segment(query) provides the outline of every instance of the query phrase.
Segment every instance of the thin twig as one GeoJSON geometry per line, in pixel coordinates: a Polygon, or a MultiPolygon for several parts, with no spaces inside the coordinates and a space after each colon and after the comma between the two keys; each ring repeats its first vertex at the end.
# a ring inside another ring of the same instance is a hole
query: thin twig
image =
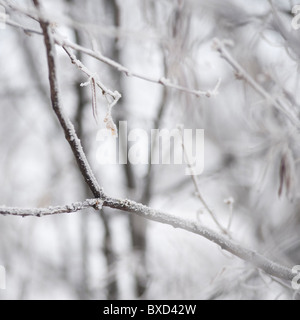
{"type": "Polygon", "coordinates": [[[99,77],[94,73],[92,72],[79,60],[77,58],[66,46],[63,46],[63,48],[69,57],[72,63],[76,65],[80,71],[81,70],[84,73],[91,79],[91,78],[95,79],[95,81],[96,85],[100,88],[104,96],[109,96],[114,100],[119,100],[121,96],[121,94],[117,91],[113,91],[109,89],[102,83],[97,79],[99,77]]]}
{"type": "Polygon", "coordinates": [[[259,94],[268,102],[272,105],[280,112],[284,114],[290,121],[293,124],[298,128],[300,127],[300,122],[297,116],[278,98],[274,98],[260,85],[251,76],[232,56],[227,49],[225,44],[232,45],[232,43],[228,41],[222,41],[218,39],[214,39],[213,44],[214,49],[218,51],[223,59],[233,68],[236,73],[236,77],[243,80],[247,83],[259,94]]]}
{"type": "Polygon", "coordinates": [[[212,218],[215,223],[222,232],[229,235],[228,230],[223,227],[219,222],[214,213],[210,208],[204,199],[200,191],[200,187],[199,187],[197,179],[194,173],[194,171],[187,153],[185,148],[183,136],[182,128],[178,128],[181,132],[181,138],[182,144],[181,142],[183,153],[184,153],[184,157],[189,168],[191,175],[190,175],[194,185],[196,193],[196,195],[199,199],[205,208],[212,218]]]}
{"type": "MultiPolygon", "coordinates": [[[[173,89],[193,95],[197,97],[210,97],[218,95],[218,91],[221,83],[221,79],[219,78],[216,83],[216,84],[212,90],[201,90],[193,89],[174,83],[169,79],[163,76],[161,77],[153,77],[142,74],[142,73],[130,71],[128,68],[117,62],[103,55],[99,52],[86,48],[71,41],[57,34],[53,36],[56,44],[62,47],[68,47],[86,54],[114,68],[118,71],[125,74],[127,76],[138,78],[145,81],[162,85],[168,88],[173,89]]],[[[20,28],[29,33],[41,34],[38,30],[30,29],[21,26],[21,25],[9,20],[9,25],[20,28]]],[[[12,9],[17,10],[22,13],[33,19],[38,20],[38,17],[36,17],[31,13],[27,13],[23,10],[18,10],[17,6],[12,9]]],[[[5,2],[4,6],[9,6],[5,2]]]]}
{"type": "Polygon", "coordinates": [[[120,72],[125,74],[126,76],[138,78],[148,82],[159,84],[164,86],[194,95],[197,97],[201,97],[204,96],[209,97],[217,95],[221,83],[221,79],[218,80],[215,86],[212,90],[207,90],[207,91],[191,89],[174,83],[171,80],[164,77],[157,78],[144,75],[140,73],[130,71],[128,68],[117,62],[103,55],[99,52],[86,48],[75,43],[67,39],[57,35],[54,35],[55,43],[61,46],[69,47],[75,50],[80,51],[116,69],[120,72]]]}
{"type": "Polygon", "coordinates": [[[88,199],[82,202],[77,202],[70,204],[62,206],[56,206],[45,208],[28,208],[6,207],[0,207],[0,215],[7,215],[23,217],[40,217],[60,214],[67,213],[72,213],[83,210],[89,208],[94,208],[97,210],[101,209],[102,205],[102,201],[98,199],[88,199]]]}
{"type": "Polygon", "coordinates": [[[97,101],[96,92],[96,84],[100,88],[102,93],[105,97],[107,102],[107,111],[104,120],[106,124],[107,128],[111,130],[113,135],[117,135],[117,129],[115,124],[112,118],[111,113],[112,107],[115,106],[121,97],[121,94],[117,91],[113,91],[109,89],[102,83],[98,79],[97,74],[93,73],[79,60],[76,57],[71,51],[70,49],[63,45],[63,48],[70,58],[72,63],[76,65],[79,69],[89,77],[89,81],[80,85],[83,86],[90,84],[92,89],[92,108],[94,117],[97,123],[98,121],[97,101]]]}
{"type": "Polygon", "coordinates": [[[92,99],[92,105],[93,115],[96,121],[97,124],[98,122],[98,117],[97,102],[97,98],[96,83],[95,78],[92,77],[91,79],[91,83],[92,99]]]}
{"type": "Polygon", "coordinates": [[[5,20],[5,24],[14,27],[19,28],[24,31],[27,35],[35,34],[39,35],[43,35],[44,34],[40,31],[32,28],[30,28],[23,26],[20,24],[11,20],[10,18],[9,18],[5,20]]]}

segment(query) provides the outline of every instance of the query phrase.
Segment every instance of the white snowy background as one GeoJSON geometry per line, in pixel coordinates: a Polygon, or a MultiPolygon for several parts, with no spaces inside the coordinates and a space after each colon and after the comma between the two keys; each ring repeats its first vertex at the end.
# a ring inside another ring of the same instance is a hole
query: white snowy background
{"type": "MultiPolygon", "coordinates": [[[[119,7],[120,25],[116,27],[110,0],[42,1],[47,16],[61,34],[76,42],[74,29],[80,33],[83,47],[95,47],[109,58],[117,60],[131,71],[157,78],[164,75],[174,82],[192,89],[212,90],[220,78],[221,83],[218,96],[199,97],[167,88],[167,99],[163,101],[163,86],[125,75],[82,53],[82,61],[110,90],[119,90],[123,97],[113,109],[113,118],[127,121],[131,129],[153,129],[162,100],[165,109],[159,127],[171,129],[182,123],[188,129],[205,129],[205,170],[197,179],[202,195],[222,225],[227,226],[231,214],[226,199],[234,199],[231,233],[236,241],[288,266],[300,264],[299,217],[299,196],[297,180],[299,173],[299,130],[264,97],[242,80],[214,48],[214,38],[232,40],[232,46],[226,47],[231,55],[269,96],[284,102],[288,109],[299,115],[299,32],[291,28],[293,1],[151,0],[115,0],[119,7]],[[280,198],[280,162],[287,151],[290,156],[290,188],[285,183],[280,198]]],[[[95,210],[86,210],[76,213],[36,218],[0,216],[0,264],[6,268],[6,290],[0,290],[0,299],[108,299],[108,289],[112,277],[116,279],[117,287],[112,298],[120,299],[292,299],[293,292],[270,277],[197,235],[154,222],[141,222],[145,245],[142,253],[133,248],[128,213],[107,209],[104,213],[108,220],[112,242],[113,262],[109,267],[103,248],[105,234],[102,219],[95,210]],[[147,283],[141,297],[136,293],[136,273],[147,283]]],[[[45,47],[42,36],[26,33],[7,24],[0,32],[0,205],[19,207],[46,207],[80,201],[93,196],[87,191],[68,144],[51,108],[45,47]]],[[[80,115],[83,147],[100,184],[109,195],[140,201],[147,182],[147,165],[132,165],[135,189],[128,187],[124,167],[119,165],[98,165],[96,156],[101,145],[96,140],[98,130],[104,128],[105,100],[98,91],[98,125],[93,117],[90,86],[78,86],[88,80],[72,63],[64,51],[57,46],[60,89],[64,107],[76,127],[79,89],[84,97],[83,110],[80,115]]],[[[150,206],[183,217],[194,219],[216,231],[220,231],[197,197],[191,177],[185,175],[185,165],[154,165],[151,172],[152,186],[148,202],[150,206]]],[[[11,6],[6,12],[11,20],[29,28],[39,29],[39,24],[11,6]]],[[[8,3],[26,12],[33,10],[32,1],[0,1],[4,6],[8,3]]]]}

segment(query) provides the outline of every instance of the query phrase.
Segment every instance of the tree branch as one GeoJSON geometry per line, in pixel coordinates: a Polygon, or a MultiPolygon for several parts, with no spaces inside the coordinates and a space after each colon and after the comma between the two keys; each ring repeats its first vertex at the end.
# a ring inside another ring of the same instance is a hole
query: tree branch
{"type": "MultiPolygon", "coordinates": [[[[51,31],[49,22],[45,21],[41,19],[40,24],[43,32],[45,45],[46,46],[49,74],[49,78],[51,97],[52,107],[64,131],[67,140],[72,150],[78,165],[83,176],[86,182],[89,186],[95,198],[99,198],[103,196],[103,192],[98,183],[89,164],[85,154],[82,147],[80,140],[77,135],[75,131],[74,127],[70,120],[62,108],[61,103],[58,84],[56,65],[56,56],[55,45],[53,37],[51,31]]],[[[39,11],[39,0],[33,0],[36,7],[39,11]]]]}
{"type": "Polygon", "coordinates": [[[106,86],[97,79],[97,74],[96,74],[92,72],[86,67],[85,67],[81,61],[77,59],[75,55],[65,46],[63,46],[63,48],[69,57],[72,63],[76,65],[80,71],[81,70],[84,73],[90,78],[95,78],[95,82],[96,84],[101,90],[103,94],[109,96],[113,99],[115,100],[119,100],[121,96],[121,95],[118,91],[114,91],[114,92],[106,87],[106,86]]]}
{"type": "MultiPolygon", "coordinates": [[[[209,97],[217,95],[221,82],[219,78],[212,90],[201,90],[193,89],[173,83],[171,80],[163,76],[158,78],[145,75],[141,73],[131,71],[126,67],[119,63],[103,55],[99,52],[86,48],[71,41],[59,35],[55,34],[54,33],[53,37],[56,44],[62,47],[68,47],[86,54],[104,63],[117,70],[118,72],[123,73],[127,76],[134,77],[145,81],[162,85],[168,88],[191,94],[197,97],[209,97]]],[[[38,16],[34,16],[32,13],[28,13],[24,10],[22,10],[17,7],[7,3],[0,1],[3,6],[8,6],[13,9],[35,20],[39,20],[38,16]]],[[[16,27],[23,29],[27,33],[42,34],[37,30],[27,28],[15,22],[8,18],[7,24],[16,27]]]]}
{"type": "Polygon", "coordinates": [[[194,95],[197,97],[201,97],[204,96],[209,97],[217,95],[221,82],[220,78],[217,82],[214,88],[211,90],[203,91],[205,90],[198,90],[192,89],[173,83],[171,80],[164,77],[157,78],[148,76],[137,72],[131,72],[128,68],[113,60],[109,58],[104,56],[99,52],[86,48],[75,43],[58,35],[54,35],[55,43],[63,47],[69,47],[75,50],[86,54],[116,69],[120,72],[125,74],[126,76],[138,78],[145,81],[162,85],[166,87],[194,95]]]}
{"type": "Polygon", "coordinates": [[[69,205],[45,208],[41,209],[27,209],[4,207],[0,207],[0,215],[10,215],[27,217],[30,216],[41,217],[47,215],[51,215],[65,213],[76,212],[87,208],[92,207],[98,210],[103,206],[124,211],[129,212],[150,220],[165,224],[197,234],[220,246],[222,249],[227,251],[245,261],[264,271],[270,275],[284,280],[291,281],[295,276],[291,269],[281,265],[267,258],[253,250],[245,247],[232,240],[227,237],[199,224],[198,222],[179,217],[162,211],[156,210],[139,203],[127,199],[123,200],[113,198],[108,196],[104,196],[103,199],[88,199],[83,202],[79,202],[69,205]]]}
{"type": "Polygon", "coordinates": [[[298,128],[300,127],[300,122],[296,114],[292,112],[290,108],[281,102],[279,98],[274,98],[256,81],[251,76],[239,63],[239,62],[235,60],[227,49],[225,44],[232,45],[231,41],[222,41],[218,39],[214,39],[213,46],[220,54],[221,58],[222,58],[234,69],[237,78],[243,80],[247,83],[262,97],[268,102],[272,105],[280,112],[286,116],[288,120],[298,128]]]}
{"type": "Polygon", "coordinates": [[[107,197],[103,199],[103,206],[107,206],[113,208],[133,213],[143,217],[147,219],[170,225],[175,228],[179,228],[199,235],[213,242],[218,245],[223,249],[242,259],[263,270],[268,274],[276,277],[290,281],[295,277],[291,269],[280,265],[272,261],[255,251],[242,246],[225,236],[221,235],[214,231],[201,225],[195,221],[188,220],[185,218],[178,217],[161,211],[156,210],[130,200],[121,200],[107,197]]]}
{"type": "Polygon", "coordinates": [[[28,208],[6,207],[4,206],[0,207],[0,215],[7,215],[25,217],[40,217],[53,215],[67,213],[73,213],[85,209],[90,208],[94,208],[98,211],[102,206],[102,201],[98,199],[88,199],[82,202],[76,202],[68,205],[60,206],[56,206],[45,208],[28,208]]]}
{"type": "Polygon", "coordinates": [[[112,118],[111,113],[113,106],[115,106],[121,97],[121,95],[118,91],[114,91],[114,92],[107,88],[104,84],[100,82],[96,73],[92,73],[88,68],[84,66],[82,62],[76,58],[76,56],[72,53],[70,49],[64,46],[63,48],[69,57],[72,63],[76,65],[79,69],[89,77],[89,81],[80,85],[83,86],[90,84],[92,88],[92,98],[93,114],[96,121],[98,121],[97,113],[96,92],[96,84],[100,88],[102,93],[105,97],[107,102],[107,111],[104,120],[106,124],[107,129],[111,130],[113,135],[117,135],[117,128],[112,118]]]}

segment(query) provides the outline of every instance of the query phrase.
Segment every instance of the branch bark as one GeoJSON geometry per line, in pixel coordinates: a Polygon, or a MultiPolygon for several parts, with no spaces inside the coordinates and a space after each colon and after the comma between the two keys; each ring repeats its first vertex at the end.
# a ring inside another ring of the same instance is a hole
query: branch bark
{"type": "Polygon", "coordinates": [[[253,250],[242,246],[227,237],[220,234],[210,229],[205,227],[194,221],[188,220],[186,218],[176,217],[174,215],[153,209],[144,205],[128,200],[121,200],[108,197],[103,199],[103,206],[106,206],[133,213],[150,220],[155,221],[173,226],[175,228],[179,228],[199,235],[213,242],[221,247],[222,249],[227,251],[240,258],[263,270],[270,275],[290,281],[296,276],[291,269],[280,265],[272,261],[253,250]]]}
{"type": "Polygon", "coordinates": [[[295,277],[295,275],[290,268],[283,266],[271,260],[251,249],[245,247],[232,240],[227,237],[199,224],[198,222],[179,217],[162,211],[153,209],[144,205],[127,199],[122,200],[107,196],[102,199],[90,199],[70,205],[45,209],[31,209],[9,208],[0,208],[0,215],[34,216],[40,217],[44,215],[52,215],[67,212],[75,212],[90,207],[98,209],[102,206],[129,212],[150,220],[165,224],[197,234],[218,245],[223,249],[258,268],[261,269],[271,276],[290,281],[295,277]]]}
{"type": "MultiPolygon", "coordinates": [[[[206,97],[208,98],[213,96],[218,95],[218,90],[221,83],[221,79],[217,80],[215,87],[210,90],[201,90],[190,88],[176,84],[169,79],[163,76],[161,77],[152,77],[139,72],[135,72],[130,70],[118,62],[111,59],[105,56],[99,52],[86,48],[71,41],[59,35],[53,35],[55,43],[62,47],[68,47],[81,52],[90,56],[108,65],[113,68],[119,72],[124,74],[127,76],[134,77],[148,82],[162,85],[170,89],[176,90],[199,97],[206,97]]],[[[26,33],[41,34],[39,31],[34,29],[25,27],[20,24],[9,19],[5,22],[11,26],[23,29],[26,33]]],[[[28,13],[24,10],[21,10],[17,7],[12,4],[9,4],[10,8],[30,17],[31,19],[39,20],[38,16],[35,16],[30,13],[28,13]]],[[[5,2],[0,1],[1,4],[6,7],[8,6],[5,2]]]]}
{"type": "Polygon", "coordinates": [[[76,202],[71,204],[60,206],[56,206],[45,208],[24,208],[10,207],[0,206],[0,215],[7,215],[23,217],[40,217],[66,213],[73,213],[84,209],[91,208],[101,208],[102,204],[102,201],[98,199],[88,199],[82,202],[76,202]]]}
{"type": "MultiPolygon", "coordinates": [[[[51,33],[50,22],[40,19],[40,24],[44,37],[45,46],[46,46],[49,75],[49,79],[51,96],[52,107],[64,131],[67,140],[72,150],[80,170],[86,182],[89,186],[95,198],[99,198],[103,196],[103,191],[100,187],[95,177],[84,152],[79,138],[78,137],[72,123],[62,108],[61,103],[58,85],[56,62],[55,43],[53,37],[51,33]]],[[[34,3],[37,9],[40,10],[39,0],[33,0],[34,3]]]]}
{"type": "Polygon", "coordinates": [[[86,54],[114,68],[120,72],[125,74],[126,76],[138,78],[145,81],[162,85],[166,87],[187,93],[193,95],[197,97],[209,97],[217,95],[221,83],[221,79],[218,80],[215,86],[212,90],[200,90],[192,89],[173,83],[170,79],[163,77],[158,78],[154,77],[147,76],[143,74],[136,72],[131,72],[128,68],[113,60],[109,58],[104,56],[99,52],[83,47],[67,39],[54,35],[55,43],[63,47],[68,47],[86,54]]]}
{"type": "Polygon", "coordinates": [[[268,92],[241,66],[238,61],[236,61],[227,49],[225,44],[232,45],[232,43],[228,42],[227,43],[218,39],[214,39],[213,47],[219,52],[221,57],[232,67],[235,72],[236,77],[245,81],[249,85],[262,97],[270,104],[276,108],[280,112],[285,115],[286,118],[297,128],[299,128],[300,124],[298,117],[289,106],[281,102],[279,98],[271,96],[269,92],[268,92]]]}

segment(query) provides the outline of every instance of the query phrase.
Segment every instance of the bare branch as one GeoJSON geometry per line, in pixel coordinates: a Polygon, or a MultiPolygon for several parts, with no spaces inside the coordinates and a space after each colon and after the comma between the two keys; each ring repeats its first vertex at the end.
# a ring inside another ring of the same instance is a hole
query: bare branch
{"type": "Polygon", "coordinates": [[[156,210],[130,200],[121,200],[107,197],[103,199],[103,206],[106,206],[133,213],[143,217],[147,219],[170,225],[175,228],[179,228],[202,236],[220,246],[222,249],[227,251],[240,258],[263,270],[268,274],[285,280],[291,281],[295,276],[290,268],[278,264],[272,261],[255,251],[242,246],[229,238],[201,225],[197,222],[193,221],[156,210]]]}
{"type": "Polygon", "coordinates": [[[184,155],[187,165],[191,173],[191,178],[193,182],[196,193],[196,195],[212,218],[215,223],[221,231],[225,234],[229,235],[229,232],[221,225],[216,216],[203,197],[201,193],[199,185],[190,160],[186,151],[183,138],[183,132],[181,127],[179,127],[179,129],[181,133],[181,139],[182,143],[181,143],[184,155]]]}
{"type": "Polygon", "coordinates": [[[28,28],[18,23],[13,21],[9,18],[6,19],[8,20],[5,20],[6,25],[9,25],[13,27],[20,28],[22,30],[28,35],[34,34],[43,35],[41,31],[31,28],[28,28]]]}
{"type": "Polygon", "coordinates": [[[141,79],[145,81],[162,85],[169,88],[174,89],[194,95],[197,97],[205,96],[210,97],[218,94],[218,90],[221,82],[220,78],[213,89],[205,91],[192,89],[172,83],[172,81],[164,77],[156,78],[152,77],[139,73],[130,71],[128,68],[113,60],[109,58],[104,56],[99,52],[86,48],[75,43],[67,39],[54,35],[55,42],[59,45],[69,47],[75,50],[80,51],[116,69],[120,72],[125,74],[125,75],[141,79]]]}
{"type": "Polygon", "coordinates": [[[199,224],[198,222],[179,217],[162,211],[156,210],[139,203],[127,199],[123,200],[113,198],[111,197],[105,196],[101,199],[88,199],[83,202],[79,202],[69,205],[39,209],[24,209],[18,208],[0,207],[0,215],[11,215],[27,217],[28,216],[34,216],[38,217],[57,214],[74,212],[91,207],[97,210],[104,206],[132,213],[147,219],[172,226],[175,228],[179,228],[199,235],[218,245],[224,250],[225,250],[260,269],[261,269],[270,275],[281,279],[290,281],[294,278],[295,274],[293,274],[291,269],[276,263],[253,250],[249,249],[226,237],[210,229],[199,224]]]}
{"type": "Polygon", "coordinates": [[[268,274],[275,277],[286,280],[292,280],[295,276],[289,268],[280,265],[266,258],[260,254],[250,249],[244,247],[222,235],[221,235],[210,229],[203,226],[196,222],[171,215],[171,214],[156,210],[130,200],[120,200],[109,197],[105,197],[103,200],[97,199],[89,199],[82,202],[77,202],[70,205],[61,206],[37,209],[27,209],[4,207],[0,207],[0,215],[10,215],[26,217],[31,216],[42,217],[42,216],[66,213],[75,212],[91,207],[92,207],[98,210],[103,206],[105,206],[133,213],[148,219],[173,226],[202,236],[218,245],[223,249],[263,270],[268,274]]]}
{"type": "MultiPolygon", "coordinates": [[[[67,140],[72,150],[78,165],[83,176],[86,182],[89,186],[93,194],[97,198],[99,198],[104,194],[98,183],[92,171],[82,147],[80,140],[77,135],[74,127],[70,120],[62,108],[58,85],[57,73],[56,66],[56,60],[55,62],[56,54],[54,40],[51,32],[49,22],[41,20],[40,23],[43,32],[45,45],[46,47],[48,64],[49,74],[49,78],[51,97],[52,107],[64,131],[67,140]]],[[[33,0],[35,6],[39,9],[39,0],[33,0]]]]}
{"type": "Polygon", "coordinates": [[[293,113],[291,109],[287,106],[278,98],[273,97],[256,81],[251,76],[232,56],[226,48],[226,44],[231,45],[233,44],[229,41],[222,41],[218,39],[214,39],[213,46],[220,54],[223,59],[233,68],[236,73],[236,77],[243,80],[247,83],[260,95],[269,103],[274,106],[277,110],[285,115],[289,119],[291,123],[295,125],[297,128],[300,127],[300,122],[297,116],[293,113]]]}
{"type": "MultiPolygon", "coordinates": [[[[80,45],[73,42],[66,38],[56,34],[54,34],[53,37],[56,44],[62,47],[68,47],[86,54],[114,68],[121,73],[123,73],[127,76],[138,78],[145,81],[162,85],[168,88],[191,94],[197,97],[210,97],[218,95],[218,90],[221,83],[221,79],[218,79],[214,88],[210,90],[201,90],[193,89],[174,83],[169,79],[163,76],[158,78],[145,75],[141,73],[131,71],[126,67],[119,63],[103,55],[99,52],[86,48],[80,45]]],[[[7,24],[15,27],[22,28],[25,32],[29,33],[42,34],[37,30],[31,29],[23,27],[19,24],[9,20],[7,24]]],[[[15,6],[9,5],[9,6],[18,11],[38,21],[38,18],[31,13],[27,13],[26,11],[22,10],[15,6]]],[[[4,6],[8,6],[9,4],[3,3],[4,6]]]]}
{"type": "Polygon", "coordinates": [[[97,106],[96,99],[96,84],[100,88],[107,101],[107,111],[104,120],[106,124],[107,129],[110,129],[113,135],[117,135],[117,128],[112,118],[111,113],[112,107],[115,106],[121,97],[121,95],[118,91],[114,91],[114,92],[109,89],[102,83],[98,79],[97,74],[93,73],[86,67],[85,67],[81,61],[77,59],[75,55],[67,47],[63,46],[63,48],[70,58],[72,63],[76,65],[80,70],[88,76],[90,80],[82,85],[83,86],[90,84],[92,88],[92,104],[93,114],[96,121],[98,120],[97,106]]]}
{"type": "Polygon", "coordinates": [[[63,48],[70,58],[71,62],[77,66],[79,70],[80,70],[84,73],[90,78],[94,78],[95,80],[96,85],[100,88],[103,94],[103,95],[108,96],[115,100],[119,100],[121,96],[121,95],[118,91],[114,91],[114,92],[106,87],[106,86],[97,79],[97,75],[89,70],[87,67],[85,67],[83,63],[79,60],[76,57],[66,46],[63,46],[63,48]]]}
{"type": "Polygon", "coordinates": [[[4,206],[0,207],[0,215],[7,215],[25,217],[40,217],[59,214],[68,213],[73,213],[85,209],[90,208],[94,208],[98,211],[102,206],[102,201],[98,199],[88,199],[82,202],[76,202],[68,205],[60,206],[56,206],[45,208],[26,208],[6,207],[4,206]]]}

